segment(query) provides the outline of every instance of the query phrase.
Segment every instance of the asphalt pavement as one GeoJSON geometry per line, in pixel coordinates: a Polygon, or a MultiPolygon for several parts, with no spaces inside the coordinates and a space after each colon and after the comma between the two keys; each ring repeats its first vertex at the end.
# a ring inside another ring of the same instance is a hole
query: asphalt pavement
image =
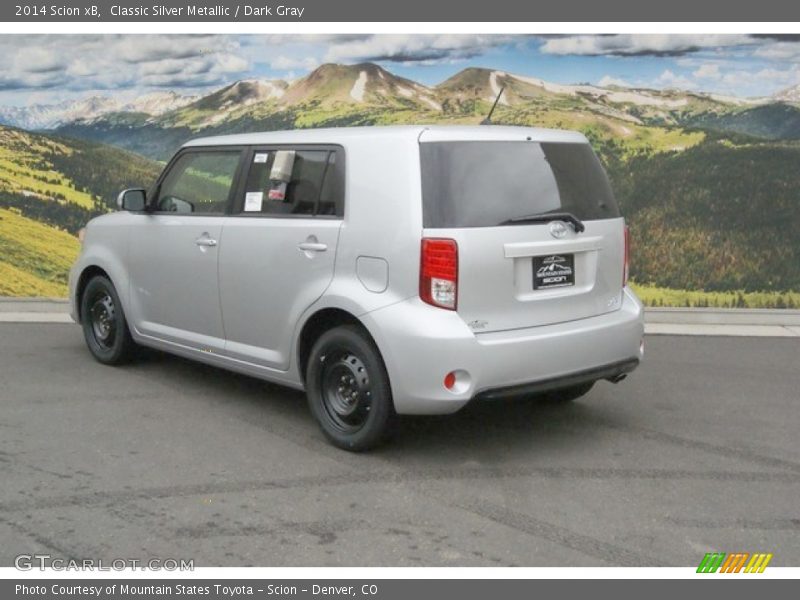
{"type": "Polygon", "coordinates": [[[309,414],[302,393],[155,352],[124,368],[104,367],[90,358],[77,325],[0,322],[0,566],[12,566],[15,555],[41,553],[64,558],[193,558],[196,566],[696,566],[706,552],[773,552],[772,566],[800,565],[800,339],[747,337],[647,336],[645,363],[621,384],[598,383],[589,395],[571,405],[557,406],[533,399],[472,405],[454,416],[405,418],[395,442],[370,454],[353,455],[328,446],[309,414]]]}

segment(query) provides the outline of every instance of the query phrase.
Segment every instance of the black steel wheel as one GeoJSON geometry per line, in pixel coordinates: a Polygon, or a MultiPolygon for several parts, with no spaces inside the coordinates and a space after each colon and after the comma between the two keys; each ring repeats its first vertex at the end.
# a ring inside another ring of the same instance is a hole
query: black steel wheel
{"type": "Polygon", "coordinates": [[[92,278],[85,287],[81,299],[81,321],[85,339],[90,352],[99,361],[105,364],[118,364],[129,359],[136,345],[130,335],[120,300],[112,283],[107,277],[99,275],[92,278]]]}
{"type": "Polygon", "coordinates": [[[335,328],[324,333],[313,346],[307,368],[306,383],[309,405],[323,432],[336,446],[353,451],[367,450],[384,441],[393,431],[396,418],[388,378],[381,356],[371,339],[360,327],[349,325],[335,328]]]}
{"type": "Polygon", "coordinates": [[[89,301],[91,308],[87,316],[90,321],[95,342],[104,350],[109,350],[113,348],[115,337],[117,332],[116,313],[116,308],[113,300],[108,292],[101,289],[89,301]]]}
{"type": "Polygon", "coordinates": [[[363,427],[367,421],[371,407],[372,395],[369,373],[365,364],[357,355],[349,351],[327,354],[321,361],[322,379],[322,396],[323,404],[332,422],[341,430],[345,432],[354,432],[363,427]]]}

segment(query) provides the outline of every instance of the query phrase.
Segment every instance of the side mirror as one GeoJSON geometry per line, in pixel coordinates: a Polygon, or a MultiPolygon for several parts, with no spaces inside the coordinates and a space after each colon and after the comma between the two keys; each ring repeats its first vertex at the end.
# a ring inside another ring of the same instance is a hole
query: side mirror
{"type": "Polygon", "coordinates": [[[146,190],[142,188],[131,188],[121,191],[117,198],[117,205],[120,210],[131,211],[143,211],[146,207],[146,190]]]}

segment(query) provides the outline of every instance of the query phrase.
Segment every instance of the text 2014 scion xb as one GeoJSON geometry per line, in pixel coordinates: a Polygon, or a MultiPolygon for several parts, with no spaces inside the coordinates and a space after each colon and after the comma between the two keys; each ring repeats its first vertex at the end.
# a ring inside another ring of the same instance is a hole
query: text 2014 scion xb
{"type": "Polygon", "coordinates": [[[573,132],[513,127],[414,127],[330,129],[243,134],[193,140],[179,150],[150,190],[128,189],[117,199],[121,211],[95,218],[85,229],[82,251],[69,276],[73,316],[82,326],[89,349],[98,361],[112,365],[128,359],[137,345],[149,346],[306,391],[310,408],[326,436],[336,445],[351,450],[369,449],[390,434],[398,415],[454,413],[470,401],[495,401],[506,396],[542,393],[568,400],[585,395],[597,380],[620,381],[642,358],[643,313],[641,304],[627,285],[628,235],[606,175],[585,137],[573,132]]]}

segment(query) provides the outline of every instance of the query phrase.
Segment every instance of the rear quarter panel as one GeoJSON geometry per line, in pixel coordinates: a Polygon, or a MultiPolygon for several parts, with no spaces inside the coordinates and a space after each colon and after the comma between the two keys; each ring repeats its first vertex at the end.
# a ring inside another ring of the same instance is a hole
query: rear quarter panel
{"type": "Polygon", "coordinates": [[[349,141],[347,146],[345,219],[341,228],[336,258],[334,278],[324,297],[317,303],[320,307],[337,306],[358,316],[418,294],[418,276],[422,215],[419,164],[419,147],[415,137],[388,137],[377,135],[349,141]],[[371,292],[359,279],[356,266],[360,256],[384,260],[389,267],[386,289],[371,292]]]}

